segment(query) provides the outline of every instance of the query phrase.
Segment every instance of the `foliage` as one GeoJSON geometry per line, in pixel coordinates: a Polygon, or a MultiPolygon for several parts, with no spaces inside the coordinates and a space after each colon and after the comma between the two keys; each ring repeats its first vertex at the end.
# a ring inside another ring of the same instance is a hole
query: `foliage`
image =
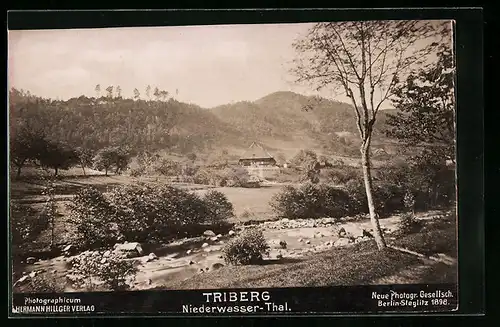
{"type": "MultiPolygon", "coordinates": [[[[454,202],[456,192],[455,185],[455,173],[453,167],[448,167],[442,158],[437,157],[431,152],[424,151],[421,155],[410,157],[403,163],[388,165],[379,169],[376,175],[376,180],[380,183],[383,181],[390,181],[396,187],[402,190],[406,193],[411,193],[414,202],[411,210],[425,210],[441,206],[447,206],[454,202]]],[[[406,204],[405,208],[410,208],[406,204]]]]}
{"type": "Polygon", "coordinates": [[[49,227],[49,221],[45,215],[44,215],[38,210],[29,205],[17,203],[11,200],[10,203],[10,215],[9,219],[11,228],[11,236],[12,244],[21,245],[34,240],[38,237],[38,235],[49,227]]]}
{"type": "Polygon", "coordinates": [[[344,191],[340,189],[326,185],[315,185],[307,182],[299,187],[285,186],[282,190],[273,197],[270,204],[274,211],[280,216],[292,219],[305,218],[331,217],[338,218],[350,213],[356,213],[357,208],[351,206],[351,200],[348,194],[344,191]]]}
{"type": "Polygon", "coordinates": [[[200,184],[218,186],[241,187],[246,187],[250,180],[250,176],[247,170],[241,167],[228,166],[222,169],[210,168],[206,168],[197,170],[193,177],[195,183],[200,184]]]}
{"type": "Polygon", "coordinates": [[[207,216],[206,221],[214,224],[226,221],[230,218],[234,216],[233,207],[232,203],[228,200],[226,195],[220,191],[214,190],[210,190],[204,195],[203,200],[207,208],[207,216]]]}
{"type": "MultiPolygon", "coordinates": [[[[342,90],[351,100],[356,117],[355,121],[361,142],[361,157],[363,166],[368,168],[363,170],[369,210],[373,222],[377,221],[377,213],[372,198],[371,160],[370,155],[374,127],[378,112],[383,104],[395,93],[394,89],[400,79],[408,75],[414,67],[422,66],[443,41],[450,43],[450,23],[423,22],[418,21],[369,21],[318,23],[313,26],[305,37],[295,42],[294,47],[299,55],[294,70],[298,82],[310,82],[319,90],[327,87],[342,90]],[[373,96],[377,92],[377,99],[373,96]]],[[[385,241],[377,223],[373,227],[379,249],[385,248],[385,241]]],[[[304,110],[309,111],[310,107],[305,105],[304,110]]]]}
{"type": "Polygon", "coordinates": [[[325,169],[326,178],[328,182],[337,185],[344,185],[350,181],[353,180],[359,179],[362,174],[361,169],[351,166],[344,165],[340,167],[333,167],[325,169]]]}
{"type": "Polygon", "coordinates": [[[164,158],[158,160],[154,168],[155,172],[159,173],[166,176],[174,176],[181,175],[182,169],[180,163],[179,163],[175,161],[164,158]]]}
{"type": "Polygon", "coordinates": [[[114,188],[106,197],[94,188],[84,188],[76,194],[70,206],[70,215],[77,228],[80,238],[80,246],[88,248],[95,248],[113,244],[124,239],[131,241],[147,242],[163,240],[167,238],[178,238],[182,234],[188,233],[202,225],[221,224],[225,223],[228,218],[233,216],[233,210],[232,205],[222,193],[215,191],[209,192],[202,198],[195,194],[181,189],[163,185],[158,186],[144,185],[127,185],[114,188]]]}
{"type": "Polygon", "coordinates": [[[91,167],[93,166],[94,152],[90,149],[82,147],[76,148],[76,152],[78,156],[79,162],[82,168],[84,175],[86,174],[85,169],[87,167],[91,167]]]}
{"type": "Polygon", "coordinates": [[[110,245],[121,238],[115,222],[113,218],[113,212],[110,204],[103,194],[94,187],[90,186],[80,189],[74,196],[68,207],[70,211],[69,217],[71,222],[75,224],[78,237],[78,244],[82,247],[100,247],[110,245]]]}
{"type": "Polygon", "coordinates": [[[114,222],[119,226],[119,230],[128,241],[140,241],[158,239],[171,235],[177,234],[182,228],[206,222],[208,209],[202,199],[195,194],[176,188],[168,186],[128,185],[113,189],[108,198],[112,209],[114,222]]]}
{"type": "Polygon", "coordinates": [[[40,164],[44,167],[53,168],[55,172],[54,175],[57,175],[59,169],[64,169],[66,170],[77,164],[80,160],[77,152],[73,149],[67,145],[59,142],[47,141],[39,156],[39,160],[40,164]]]}
{"type": "Polygon", "coordinates": [[[438,53],[438,61],[432,65],[408,76],[404,82],[399,84],[396,90],[393,105],[398,110],[396,114],[389,115],[386,123],[388,127],[387,133],[389,137],[394,137],[411,147],[418,146],[430,150],[437,156],[455,161],[455,139],[454,116],[455,103],[454,92],[454,81],[455,71],[452,51],[444,47],[438,53]]]}
{"type": "Polygon", "coordinates": [[[416,200],[415,202],[415,197],[411,191],[407,190],[404,196],[403,202],[404,204],[405,209],[408,211],[414,212],[415,206],[416,200]]]}
{"type": "Polygon", "coordinates": [[[102,256],[99,252],[85,252],[72,258],[69,262],[72,272],[74,284],[91,289],[95,287],[95,283],[93,279],[97,277],[99,281],[103,282],[110,290],[116,291],[129,289],[134,278],[138,270],[133,261],[125,260],[112,252],[106,257],[102,256]]]}
{"type": "Polygon", "coordinates": [[[417,232],[422,228],[422,224],[419,220],[415,218],[414,214],[410,212],[405,212],[400,215],[398,223],[398,227],[397,229],[398,233],[405,235],[410,234],[417,232]]]}
{"type": "Polygon", "coordinates": [[[318,157],[316,153],[314,151],[310,150],[306,150],[302,149],[292,158],[291,163],[293,166],[297,166],[301,167],[305,166],[311,162],[316,162],[318,161],[318,157]]]}
{"type": "Polygon", "coordinates": [[[104,148],[97,152],[96,156],[93,161],[96,169],[104,170],[107,177],[109,169],[115,167],[115,174],[117,174],[128,168],[130,161],[130,155],[126,149],[115,146],[104,148]]]}
{"type": "Polygon", "coordinates": [[[263,255],[268,254],[269,247],[261,230],[257,228],[252,228],[244,231],[239,235],[229,241],[223,248],[223,256],[225,261],[230,264],[239,265],[259,264],[263,259],[263,255]]]}
{"type": "Polygon", "coordinates": [[[45,136],[42,131],[34,130],[29,126],[18,124],[16,127],[12,126],[9,136],[10,145],[9,154],[11,163],[17,168],[17,177],[21,176],[21,170],[28,161],[36,161],[44,150],[46,143],[45,136]]]}

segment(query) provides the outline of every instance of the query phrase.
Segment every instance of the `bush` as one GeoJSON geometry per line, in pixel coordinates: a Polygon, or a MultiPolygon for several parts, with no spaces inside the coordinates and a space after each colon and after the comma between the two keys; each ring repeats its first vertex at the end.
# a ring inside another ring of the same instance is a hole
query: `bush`
{"type": "Polygon", "coordinates": [[[340,168],[336,167],[327,169],[326,172],[326,178],[328,182],[333,184],[340,185],[344,185],[352,180],[357,180],[362,178],[362,173],[360,169],[355,167],[345,165],[340,168]]]}
{"type": "Polygon", "coordinates": [[[113,213],[113,219],[126,239],[130,241],[158,240],[175,235],[190,225],[206,223],[208,216],[208,210],[207,206],[201,198],[195,194],[176,188],[169,186],[163,186],[129,185],[116,188],[110,193],[109,198],[110,203],[113,213]]]}
{"type": "Polygon", "coordinates": [[[218,186],[241,187],[246,187],[246,186],[250,180],[250,176],[247,170],[241,167],[226,167],[222,169],[210,168],[197,170],[193,177],[195,183],[199,184],[208,185],[218,186]]]}
{"type": "Polygon", "coordinates": [[[103,283],[105,287],[115,291],[120,290],[128,290],[138,270],[133,261],[123,259],[112,253],[107,258],[103,258],[98,252],[86,252],[73,258],[68,262],[72,270],[73,279],[73,283],[80,287],[84,287],[89,290],[95,289],[96,284],[93,278],[96,278],[103,283]]]}
{"type": "Polygon", "coordinates": [[[223,249],[223,256],[226,263],[231,264],[239,265],[257,264],[262,262],[264,255],[268,254],[269,247],[261,230],[256,228],[252,228],[245,231],[238,236],[230,240],[223,249]]]}
{"type": "Polygon", "coordinates": [[[114,219],[110,204],[101,192],[92,186],[82,188],[76,193],[68,207],[70,211],[70,221],[76,225],[76,231],[79,236],[78,241],[80,247],[99,247],[111,245],[121,238],[114,219]]]}
{"type": "Polygon", "coordinates": [[[154,168],[153,168],[155,172],[161,174],[165,176],[176,176],[181,174],[182,172],[182,168],[180,164],[180,163],[164,158],[155,163],[154,168]]]}
{"type": "Polygon", "coordinates": [[[12,244],[21,244],[35,240],[41,233],[49,227],[49,221],[48,217],[32,207],[28,205],[20,204],[10,201],[10,218],[11,230],[12,244]]]}
{"type": "Polygon", "coordinates": [[[415,217],[413,213],[409,212],[404,212],[406,213],[401,214],[399,218],[398,225],[398,230],[397,228],[398,233],[405,235],[414,233],[419,231],[422,227],[422,223],[418,220],[415,217]]]}
{"type": "Polygon", "coordinates": [[[408,158],[407,162],[395,163],[378,169],[375,178],[378,182],[389,181],[400,188],[412,193],[414,197],[414,210],[427,210],[442,206],[449,206],[455,199],[456,194],[455,181],[455,171],[437,158],[432,156],[421,155],[419,156],[408,158]]]}
{"type": "Polygon", "coordinates": [[[350,213],[356,209],[351,206],[351,200],[349,196],[344,190],[325,185],[316,185],[308,183],[297,188],[290,186],[286,186],[277,194],[273,197],[270,204],[274,211],[280,216],[292,219],[305,218],[332,217],[338,218],[350,213]]]}
{"type": "Polygon", "coordinates": [[[212,191],[202,198],[195,194],[187,191],[169,186],[128,185],[114,188],[107,197],[94,188],[86,188],[79,191],[75,196],[70,206],[70,219],[77,224],[77,231],[80,237],[80,245],[86,248],[97,248],[111,245],[122,240],[143,242],[159,241],[168,238],[175,238],[194,230],[200,225],[215,224],[220,225],[233,215],[232,205],[223,193],[212,191]]]}
{"type": "Polygon", "coordinates": [[[234,216],[233,207],[232,203],[228,200],[225,194],[219,191],[213,190],[209,190],[203,198],[205,204],[207,209],[207,216],[206,221],[215,224],[226,221],[234,216]]]}

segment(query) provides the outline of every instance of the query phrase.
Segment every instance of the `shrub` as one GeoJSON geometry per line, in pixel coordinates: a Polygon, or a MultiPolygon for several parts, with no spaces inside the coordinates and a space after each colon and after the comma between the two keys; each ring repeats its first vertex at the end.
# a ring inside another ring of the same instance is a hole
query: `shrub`
{"type": "Polygon", "coordinates": [[[326,177],[328,182],[334,184],[340,185],[344,185],[352,180],[358,180],[362,178],[362,173],[360,169],[355,167],[345,165],[341,167],[330,168],[326,170],[326,177]]]}
{"type": "Polygon", "coordinates": [[[399,218],[398,225],[398,232],[403,235],[410,234],[417,232],[422,228],[422,225],[420,221],[416,219],[413,213],[409,212],[404,212],[406,213],[401,214],[399,218]]]}
{"type": "Polygon", "coordinates": [[[180,175],[182,172],[182,168],[180,164],[180,163],[164,158],[155,163],[154,170],[157,173],[161,174],[165,176],[173,176],[180,175]]]}
{"type": "Polygon", "coordinates": [[[110,245],[121,238],[116,225],[110,203],[108,201],[100,191],[91,186],[80,189],[74,196],[72,201],[69,205],[70,213],[70,221],[76,225],[77,234],[79,235],[78,242],[81,247],[98,247],[110,245]]]}
{"type": "Polygon", "coordinates": [[[337,218],[350,213],[356,208],[351,208],[351,200],[349,196],[344,190],[325,185],[315,185],[307,182],[298,188],[287,186],[280,192],[273,197],[270,204],[274,211],[280,216],[292,219],[305,218],[332,217],[337,218]]]}
{"type": "Polygon", "coordinates": [[[207,222],[208,209],[203,200],[195,194],[176,188],[169,186],[163,186],[129,185],[116,188],[110,193],[109,198],[110,204],[113,212],[114,220],[119,227],[121,232],[127,240],[132,240],[139,241],[159,239],[177,234],[182,229],[194,224],[199,224],[207,222]]]}
{"type": "Polygon", "coordinates": [[[225,194],[219,191],[213,190],[209,190],[203,198],[203,200],[207,209],[207,222],[215,224],[225,221],[234,216],[233,207],[232,203],[228,200],[225,194]]]}
{"type": "Polygon", "coordinates": [[[72,258],[69,262],[72,272],[74,284],[80,287],[84,287],[88,289],[94,289],[96,285],[94,278],[96,278],[104,284],[104,286],[112,290],[128,290],[138,270],[133,260],[125,260],[113,253],[110,254],[107,258],[103,258],[98,252],[85,252],[82,254],[72,258]]]}
{"type": "Polygon", "coordinates": [[[252,228],[244,231],[243,233],[230,240],[223,249],[223,256],[226,263],[238,265],[258,264],[262,261],[264,255],[268,254],[269,247],[261,230],[256,228],[252,228]]]}
{"type": "Polygon", "coordinates": [[[378,182],[389,181],[400,188],[412,193],[414,197],[414,209],[419,210],[427,210],[435,207],[448,206],[454,201],[456,192],[455,185],[455,172],[438,158],[431,156],[422,155],[414,157],[408,158],[406,162],[394,163],[378,169],[375,178],[378,182]]]}
{"type": "Polygon", "coordinates": [[[32,241],[38,237],[42,231],[46,230],[49,226],[49,220],[47,217],[31,206],[17,203],[10,201],[10,218],[11,230],[12,244],[21,244],[32,241]]]}
{"type": "Polygon", "coordinates": [[[106,197],[100,192],[93,188],[82,189],[75,196],[70,206],[70,216],[72,221],[77,224],[77,231],[80,237],[81,246],[88,248],[96,248],[110,245],[123,240],[143,242],[158,241],[167,238],[174,238],[193,230],[203,224],[221,224],[234,214],[232,205],[223,193],[212,191],[202,198],[196,194],[180,189],[169,186],[128,185],[115,188],[106,197]]]}
{"type": "Polygon", "coordinates": [[[146,171],[146,169],[142,166],[137,167],[131,168],[129,172],[130,176],[135,177],[137,177],[145,175],[146,171]]]}

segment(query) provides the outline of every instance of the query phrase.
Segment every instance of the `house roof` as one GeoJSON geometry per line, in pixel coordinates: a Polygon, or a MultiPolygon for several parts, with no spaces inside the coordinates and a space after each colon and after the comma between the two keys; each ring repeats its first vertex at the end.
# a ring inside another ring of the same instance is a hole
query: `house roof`
{"type": "Polygon", "coordinates": [[[263,147],[263,146],[255,142],[253,142],[248,149],[240,158],[240,160],[243,159],[273,159],[273,158],[263,147]]]}

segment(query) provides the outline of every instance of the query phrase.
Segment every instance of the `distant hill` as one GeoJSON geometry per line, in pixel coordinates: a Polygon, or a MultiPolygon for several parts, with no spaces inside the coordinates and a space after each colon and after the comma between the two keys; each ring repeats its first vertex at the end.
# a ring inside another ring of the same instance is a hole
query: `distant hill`
{"type": "MultiPolygon", "coordinates": [[[[241,102],[205,109],[195,105],[183,103],[172,99],[164,101],[152,101],[117,98],[91,98],[83,96],[63,101],[44,99],[12,89],[9,95],[9,111],[12,133],[18,125],[28,123],[30,127],[43,130],[48,137],[77,146],[84,146],[97,149],[109,145],[124,145],[138,152],[144,150],[155,151],[164,150],[183,154],[194,152],[201,154],[212,155],[220,148],[226,149],[230,155],[237,156],[244,152],[253,141],[261,143],[276,156],[291,157],[300,149],[311,149],[323,154],[358,155],[358,133],[356,128],[353,108],[349,104],[318,98],[305,96],[290,92],[275,92],[253,102],[241,102]]],[[[388,141],[381,132],[387,111],[380,111],[374,134],[374,145],[381,147],[388,141]]]]}
{"type": "MultiPolygon", "coordinates": [[[[294,148],[310,148],[322,152],[342,154],[347,155],[360,153],[357,146],[359,141],[358,132],[355,122],[355,113],[351,105],[322,98],[309,97],[291,92],[275,92],[253,102],[239,102],[234,104],[218,106],[210,110],[222,121],[241,131],[250,138],[256,139],[272,148],[278,150],[289,147],[294,148]]],[[[374,133],[374,144],[378,145],[388,141],[383,134],[384,123],[388,113],[393,110],[380,110],[374,133]]]]}

